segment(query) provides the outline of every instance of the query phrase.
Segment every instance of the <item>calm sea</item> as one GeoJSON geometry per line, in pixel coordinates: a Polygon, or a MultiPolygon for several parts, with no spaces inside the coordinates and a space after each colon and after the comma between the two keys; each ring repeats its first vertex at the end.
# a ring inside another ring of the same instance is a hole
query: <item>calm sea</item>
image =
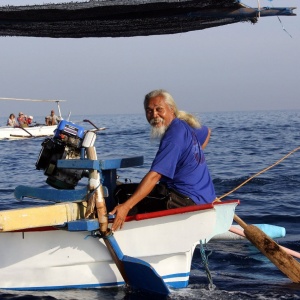
{"type": "MultiPolygon", "coordinates": [[[[300,111],[258,111],[256,112],[236,112],[204,113],[200,115],[201,121],[212,129],[211,141],[205,150],[207,160],[217,193],[220,196],[233,189],[258,172],[271,165],[293,150],[300,146],[300,111]]],[[[300,284],[293,284],[267,259],[246,240],[226,241],[211,241],[207,246],[209,267],[215,289],[211,291],[208,287],[208,281],[201,260],[200,251],[197,247],[194,254],[189,287],[185,289],[173,291],[169,299],[211,299],[300,299],[300,284]]],[[[286,227],[286,237],[277,240],[281,245],[300,252],[300,151],[293,154],[274,167],[249,182],[227,197],[233,199],[240,199],[241,203],[235,211],[245,222],[253,224],[270,224],[286,227]]],[[[149,140],[149,128],[143,115],[100,115],[98,116],[73,116],[71,120],[89,128],[88,123],[83,123],[82,119],[89,119],[100,127],[106,127],[108,129],[98,134],[96,143],[98,158],[144,155],[145,161],[144,166],[130,169],[119,170],[120,181],[127,179],[137,183],[147,171],[157,150],[157,144],[149,140]]],[[[43,139],[32,139],[19,141],[0,141],[0,209],[7,209],[35,205],[37,201],[29,200],[20,202],[14,199],[13,192],[16,185],[44,186],[46,178],[41,171],[35,170],[35,163],[38,157],[43,139]]],[[[0,299],[147,299],[148,295],[128,293],[122,288],[101,290],[94,289],[41,292],[22,292],[0,291],[0,299]]],[[[5,122],[5,118],[0,118],[1,125],[5,122]]]]}

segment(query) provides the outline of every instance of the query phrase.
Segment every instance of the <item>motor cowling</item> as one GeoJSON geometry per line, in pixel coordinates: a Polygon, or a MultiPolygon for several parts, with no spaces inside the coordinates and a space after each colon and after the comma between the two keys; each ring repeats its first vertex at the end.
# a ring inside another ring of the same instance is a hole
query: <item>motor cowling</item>
{"type": "Polygon", "coordinates": [[[74,189],[83,175],[83,170],[71,169],[61,169],[57,168],[57,161],[63,159],[79,159],[81,154],[81,148],[84,137],[84,128],[74,123],[62,120],[57,127],[53,138],[48,138],[43,141],[42,146],[36,165],[36,169],[40,170],[44,170],[44,173],[47,177],[46,183],[55,188],[60,189],[74,189]]]}

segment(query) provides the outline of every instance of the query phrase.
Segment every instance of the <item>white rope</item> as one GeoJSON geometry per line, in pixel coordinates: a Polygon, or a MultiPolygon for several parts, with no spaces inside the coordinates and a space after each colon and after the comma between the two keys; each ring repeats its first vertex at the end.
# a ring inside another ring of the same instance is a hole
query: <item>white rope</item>
{"type": "Polygon", "coordinates": [[[63,102],[68,100],[46,100],[32,99],[16,98],[0,98],[0,100],[6,100],[10,101],[8,100],[17,101],[25,101],[40,102],[63,102]]]}
{"type": "Polygon", "coordinates": [[[218,197],[218,200],[215,201],[218,201],[223,198],[227,196],[235,191],[247,183],[254,178],[267,171],[280,163],[292,154],[300,150],[300,146],[291,151],[283,157],[271,165],[265,168],[252,176],[230,191],[226,193],[220,197],[218,197]]]}
{"type": "Polygon", "coordinates": [[[277,17],[278,19],[281,24],[283,31],[284,31],[292,38],[291,34],[285,29],[281,20],[278,15],[277,17]]]}
{"type": "MultiPolygon", "coordinates": [[[[281,20],[278,15],[277,17],[282,27],[283,31],[285,31],[292,39],[292,35],[285,29],[281,20]]],[[[272,3],[271,4],[272,0],[269,0],[270,3],[273,8],[274,8],[273,4],[272,3]]]]}

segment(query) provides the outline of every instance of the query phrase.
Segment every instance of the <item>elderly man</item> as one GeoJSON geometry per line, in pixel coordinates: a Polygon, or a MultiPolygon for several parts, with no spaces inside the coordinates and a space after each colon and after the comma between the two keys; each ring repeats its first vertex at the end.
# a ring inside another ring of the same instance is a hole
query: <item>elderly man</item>
{"type": "Polygon", "coordinates": [[[115,220],[112,226],[113,231],[122,228],[125,219],[129,211],[149,194],[156,187],[158,182],[162,183],[170,193],[169,199],[166,203],[166,208],[172,208],[182,206],[210,203],[216,199],[216,195],[210,174],[204,156],[203,149],[209,141],[210,131],[207,127],[202,127],[198,121],[194,116],[183,111],[179,111],[171,95],[167,92],[163,90],[155,90],[145,96],[144,105],[147,120],[150,124],[152,128],[152,136],[157,137],[161,137],[160,145],[149,172],[144,177],[130,198],[125,202],[116,206],[110,213],[116,215],[115,220]]]}

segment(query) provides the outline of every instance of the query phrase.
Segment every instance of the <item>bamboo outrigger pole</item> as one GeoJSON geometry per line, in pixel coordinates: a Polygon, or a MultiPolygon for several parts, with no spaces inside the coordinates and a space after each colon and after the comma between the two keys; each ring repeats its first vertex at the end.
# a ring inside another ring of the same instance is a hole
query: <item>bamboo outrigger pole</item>
{"type": "Polygon", "coordinates": [[[283,249],[273,240],[257,227],[253,225],[248,225],[240,218],[236,215],[234,215],[234,219],[244,230],[245,235],[249,241],[269,259],[276,267],[292,281],[295,283],[300,283],[300,263],[297,261],[289,254],[283,249]]]}

